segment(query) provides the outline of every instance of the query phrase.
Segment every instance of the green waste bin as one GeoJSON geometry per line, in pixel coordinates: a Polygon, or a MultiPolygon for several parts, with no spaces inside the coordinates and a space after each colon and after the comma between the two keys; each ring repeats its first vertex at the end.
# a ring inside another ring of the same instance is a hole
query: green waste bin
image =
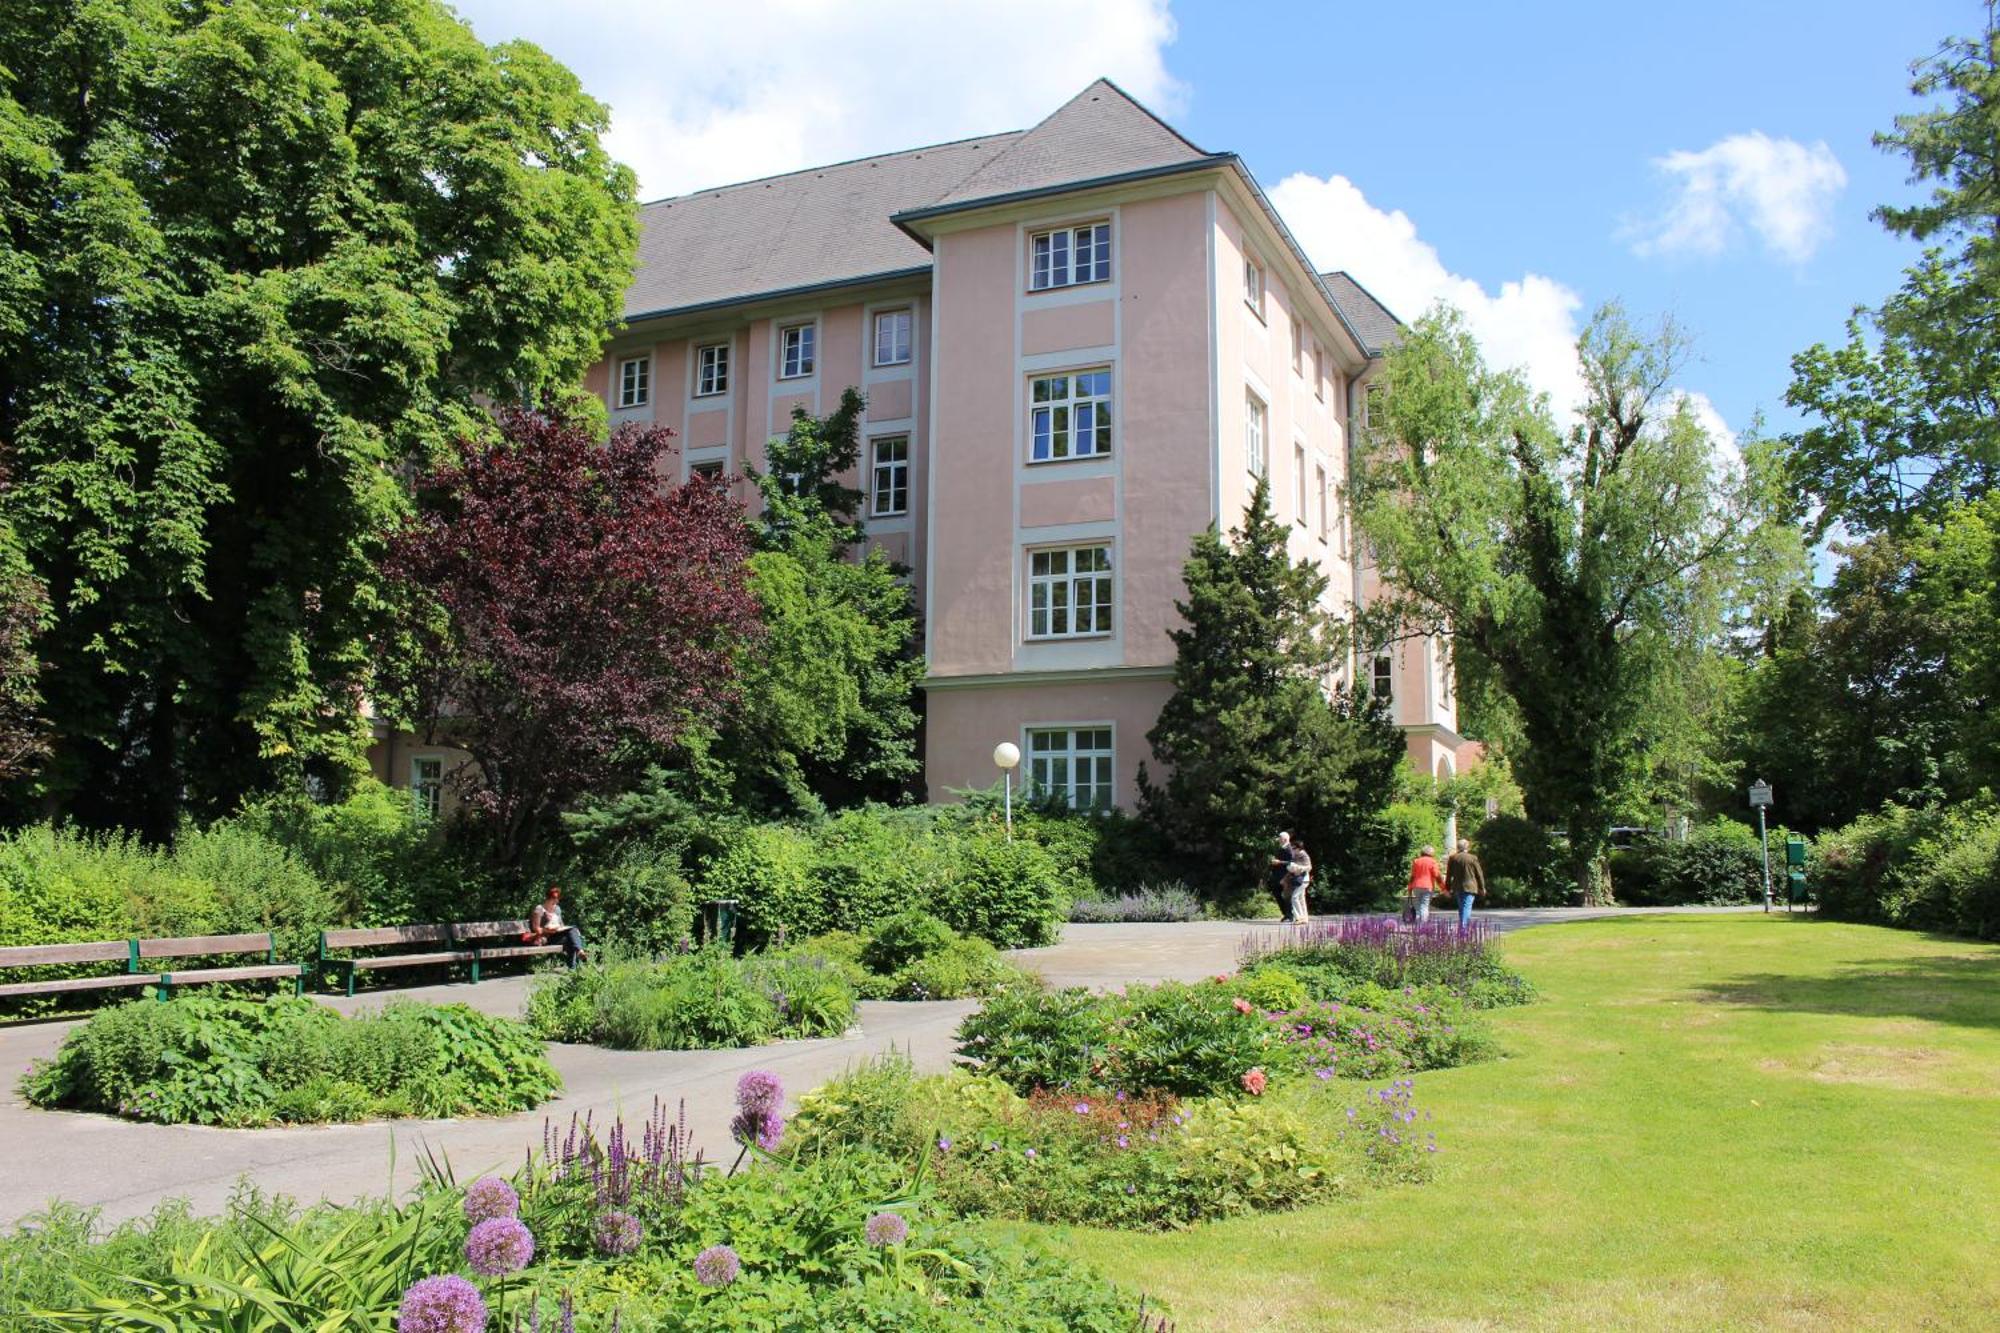
{"type": "Polygon", "coordinates": [[[1797,868],[1805,866],[1807,862],[1807,844],[1804,838],[1795,836],[1787,839],[1786,846],[1786,861],[1789,866],[1797,868]]]}
{"type": "Polygon", "coordinates": [[[701,939],[704,944],[719,943],[733,948],[737,917],[738,899],[707,900],[701,906],[701,939]]]}

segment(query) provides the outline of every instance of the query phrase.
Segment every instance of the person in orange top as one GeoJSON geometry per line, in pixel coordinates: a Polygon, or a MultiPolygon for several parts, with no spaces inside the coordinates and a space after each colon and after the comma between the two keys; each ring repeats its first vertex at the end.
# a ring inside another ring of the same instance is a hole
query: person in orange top
{"type": "Polygon", "coordinates": [[[1413,900],[1414,920],[1422,922],[1428,919],[1432,896],[1442,888],[1444,883],[1443,871],[1435,856],[1435,848],[1427,845],[1413,862],[1406,893],[1413,900]]]}

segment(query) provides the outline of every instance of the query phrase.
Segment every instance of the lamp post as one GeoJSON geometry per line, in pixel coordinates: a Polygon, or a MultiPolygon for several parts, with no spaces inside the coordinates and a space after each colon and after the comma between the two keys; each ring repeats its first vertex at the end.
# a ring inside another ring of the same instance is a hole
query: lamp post
{"type": "Polygon", "coordinates": [[[1007,838],[1011,842],[1012,827],[1011,818],[1011,792],[1013,772],[1020,760],[1020,749],[1010,742],[1002,742],[993,750],[993,761],[1002,770],[1005,784],[1005,814],[1007,838]]]}
{"type": "Polygon", "coordinates": [[[1768,914],[1771,909],[1772,896],[1766,812],[1774,803],[1772,786],[1759,778],[1749,788],[1749,803],[1757,810],[1763,867],[1764,909],[1768,914]]]}

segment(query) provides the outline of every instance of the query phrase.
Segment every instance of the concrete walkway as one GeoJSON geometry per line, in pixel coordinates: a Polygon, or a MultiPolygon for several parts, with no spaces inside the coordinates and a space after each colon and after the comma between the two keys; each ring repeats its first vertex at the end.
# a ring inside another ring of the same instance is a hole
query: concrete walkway
{"type": "MultiPolygon", "coordinates": [[[[187,1198],[199,1213],[222,1209],[237,1181],[247,1176],[267,1193],[345,1201],[412,1186],[426,1153],[446,1157],[461,1178],[516,1165],[541,1136],[544,1117],[565,1125],[573,1114],[590,1114],[601,1125],[620,1113],[633,1123],[647,1116],[656,1097],[672,1108],[684,1098],[695,1141],[711,1155],[734,1156],[727,1128],[736,1080],[750,1068],[776,1071],[794,1097],[861,1061],[897,1048],[927,1071],[949,1067],[957,1026],[976,1001],[912,1003],[863,1002],[856,1030],[844,1037],[720,1051],[624,1052],[557,1043],[548,1048],[565,1090],[541,1109],[513,1117],[242,1130],[141,1124],[101,1115],[38,1110],[22,1101],[16,1085],[32,1062],[52,1055],[74,1022],[0,1028],[0,1142],[8,1145],[6,1170],[0,1174],[0,1226],[11,1224],[57,1197],[100,1208],[107,1223],[142,1215],[167,1198],[187,1198]]],[[[1251,934],[1283,930],[1276,922],[1198,922],[1183,924],[1070,925],[1059,944],[1013,955],[1056,986],[1115,987],[1139,981],[1197,978],[1233,969],[1239,945],[1251,934]]],[[[520,1014],[531,980],[514,977],[485,982],[416,988],[324,1002],[350,1013],[398,998],[464,1002],[490,1014],[520,1014]]],[[[1638,914],[1652,909],[1535,909],[1482,914],[1503,931],[1549,922],[1638,914]]]]}

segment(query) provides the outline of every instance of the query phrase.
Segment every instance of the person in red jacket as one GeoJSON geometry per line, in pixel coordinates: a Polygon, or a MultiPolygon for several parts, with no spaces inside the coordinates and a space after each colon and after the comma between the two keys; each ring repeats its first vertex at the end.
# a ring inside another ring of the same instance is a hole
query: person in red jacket
{"type": "Polygon", "coordinates": [[[1422,922],[1427,920],[1433,895],[1443,887],[1443,871],[1435,856],[1435,847],[1426,846],[1412,864],[1406,895],[1412,899],[1414,921],[1422,922]]]}

